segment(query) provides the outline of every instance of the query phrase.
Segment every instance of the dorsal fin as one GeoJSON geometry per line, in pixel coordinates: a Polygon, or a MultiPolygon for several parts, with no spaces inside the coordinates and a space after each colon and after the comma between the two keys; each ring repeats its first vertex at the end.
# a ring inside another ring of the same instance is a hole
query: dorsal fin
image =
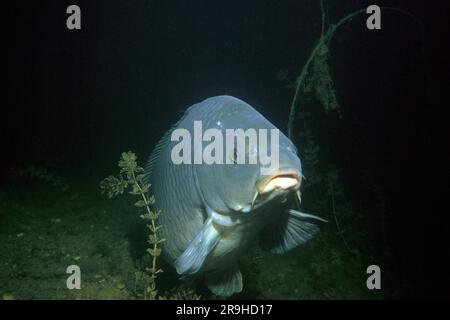
{"type": "Polygon", "coordinates": [[[151,174],[157,159],[168,142],[169,144],[172,132],[178,125],[186,116],[191,109],[196,105],[194,104],[185,110],[181,118],[167,130],[164,134],[160,139],[153,150],[144,168],[144,179],[145,183],[150,183],[151,179],[151,174]]]}
{"type": "Polygon", "coordinates": [[[166,144],[170,141],[170,137],[173,130],[175,126],[174,126],[164,133],[164,134],[158,142],[156,146],[153,150],[144,168],[144,180],[146,183],[150,183],[150,179],[153,168],[161,152],[166,144]]]}

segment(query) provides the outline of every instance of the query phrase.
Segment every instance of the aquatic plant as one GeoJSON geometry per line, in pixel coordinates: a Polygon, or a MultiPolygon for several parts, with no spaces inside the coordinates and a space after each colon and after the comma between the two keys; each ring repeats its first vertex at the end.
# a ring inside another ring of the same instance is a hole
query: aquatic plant
{"type": "MultiPolygon", "coordinates": [[[[363,214],[355,209],[349,201],[342,183],[339,179],[338,170],[333,166],[320,159],[321,148],[314,138],[311,123],[312,114],[305,109],[304,102],[309,96],[313,96],[321,105],[326,114],[334,110],[341,119],[342,115],[330,66],[330,43],[339,28],[350,21],[358,15],[365,13],[365,9],[358,10],[349,14],[334,24],[325,25],[326,18],[323,1],[319,0],[322,17],[322,25],[320,37],[314,47],[307,61],[293,82],[289,77],[289,73],[281,70],[277,75],[277,79],[288,83],[287,88],[294,88],[294,94],[291,102],[288,121],[288,135],[292,140],[294,133],[294,122],[299,120],[303,128],[299,133],[304,171],[306,176],[304,188],[308,190],[305,194],[303,205],[310,209],[328,216],[334,223],[324,227],[324,231],[321,236],[313,240],[304,252],[297,253],[305,256],[301,261],[311,261],[296,276],[303,273],[303,278],[308,280],[299,284],[297,293],[299,298],[351,298],[364,296],[372,298],[383,298],[384,292],[368,292],[364,286],[364,273],[360,271],[375,261],[367,247],[369,239],[367,231],[362,224],[363,214]],[[326,229],[335,231],[328,233],[326,229]]],[[[262,267],[268,263],[266,260],[258,264],[262,269],[259,275],[254,275],[257,288],[263,288],[268,280],[268,270],[262,267]]],[[[381,7],[386,9],[404,14],[418,22],[416,18],[409,13],[397,8],[381,7]]],[[[284,288],[279,288],[279,292],[270,293],[267,297],[276,297],[284,288]]],[[[292,282],[297,280],[293,277],[292,282]]]]}
{"type": "Polygon", "coordinates": [[[325,31],[325,24],[326,18],[322,0],[320,0],[320,4],[322,16],[322,25],[320,38],[312,51],[310,56],[303,67],[295,82],[295,92],[290,107],[288,123],[288,136],[292,139],[293,131],[293,124],[296,118],[296,113],[300,101],[300,97],[302,93],[306,94],[313,93],[327,112],[331,110],[337,110],[340,115],[340,110],[336,95],[336,92],[330,70],[329,61],[329,44],[338,27],[349,21],[358,14],[364,12],[364,10],[360,10],[348,15],[342,19],[336,24],[330,24],[327,31],[325,31]]]}
{"type": "Polygon", "coordinates": [[[149,222],[148,227],[150,231],[148,242],[151,246],[146,251],[152,256],[151,266],[145,270],[149,273],[149,277],[145,278],[147,283],[144,294],[144,297],[152,300],[157,299],[158,292],[156,284],[157,275],[163,271],[157,264],[157,259],[161,254],[162,250],[161,246],[165,239],[160,237],[158,232],[162,226],[157,223],[160,211],[154,211],[150,208],[155,202],[154,196],[148,194],[150,185],[143,182],[143,176],[144,169],[137,164],[137,156],[130,151],[122,153],[118,166],[122,169],[117,176],[109,176],[101,181],[100,186],[103,194],[107,194],[109,198],[122,194],[128,188],[132,189],[128,192],[133,195],[140,196],[141,199],[135,202],[135,206],[144,209],[144,213],[139,216],[149,222]]]}
{"type": "MultiPolygon", "coordinates": [[[[342,26],[350,22],[354,18],[359,15],[366,12],[365,8],[353,12],[347,15],[334,24],[329,24],[326,29],[326,16],[323,3],[323,0],[320,0],[321,18],[321,34],[309,57],[295,81],[295,92],[290,107],[288,122],[288,136],[292,139],[293,131],[293,124],[296,119],[302,94],[307,95],[313,93],[318,100],[322,105],[326,113],[332,110],[337,110],[339,117],[342,117],[333,80],[331,75],[329,61],[330,50],[329,49],[330,43],[338,29],[342,26]]],[[[411,18],[417,23],[421,25],[420,21],[410,13],[398,8],[382,6],[383,10],[395,11],[411,18]]],[[[279,72],[278,79],[285,79],[287,75],[283,72],[279,72]]]]}
{"type": "MultiPolygon", "coordinates": [[[[336,111],[340,119],[342,115],[330,69],[330,43],[339,28],[348,23],[357,16],[366,12],[365,8],[353,12],[347,15],[334,24],[330,23],[326,26],[327,18],[325,12],[323,0],[319,0],[321,15],[321,34],[308,59],[294,82],[288,80],[288,72],[280,71],[277,75],[277,80],[291,82],[286,88],[295,88],[290,108],[288,122],[288,136],[293,139],[293,128],[295,120],[302,120],[303,127],[300,133],[303,146],[302,150],[305,172],[308,172],[306,181],[305,188],[311,188],[316,197],[316,205],[331,211],[338,233],[348,250],[352,251],[347,242],[336,212],[336,193],[340,190],[337,184],[337,170],[322,168],[322,173],[318,167],[320,146],[315,143],[312,132],[308,125],[307,119],[312,115],[300,106],[303,98],[313,94],[326,112],[336,111]],[[331,203],[331,207],[327,203],[331,203]]],[[[390,10],[407,16],[420,25],[422,24],[410,13],[398,8],[382,6],[382,10],[390,10]]]]}

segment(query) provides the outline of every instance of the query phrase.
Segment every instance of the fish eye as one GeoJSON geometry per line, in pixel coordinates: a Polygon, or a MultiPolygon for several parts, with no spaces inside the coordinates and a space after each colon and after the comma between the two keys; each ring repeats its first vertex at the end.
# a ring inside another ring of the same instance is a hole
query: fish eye
{"type": "Polygon", "coordinates": [[[236,164],[237,164],[238,152],[237,147],[234,147],[233,151],[231,155],[233,163],[236,164]]]}
{"type": "Polygon", "coordinates": [[[244,146],[245,150],[240,149],[240,152],[238,151],[238,147],[236,146],[234,146],[233,150],[230,154],[230,158],[234,164],[237,164],[238,162],[238,158],[243,156],[239,153],[245,151],[244,152],[245,156],[247,157],[251,155],[257,154],[257,150],[256,148],[252,148],[249,144],[245,144],[244,146]]]}

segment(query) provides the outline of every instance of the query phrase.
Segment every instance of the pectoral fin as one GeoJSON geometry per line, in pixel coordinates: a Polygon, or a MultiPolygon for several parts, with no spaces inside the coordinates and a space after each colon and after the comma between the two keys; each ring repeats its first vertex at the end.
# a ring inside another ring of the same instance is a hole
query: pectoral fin
{"type": "Polygon", "coordinates": [[[280,221],[274,225],[271,225],[268,229],[264,231],[260,237],[261,243],[261,247],[266,250],[276,254],[281,254],[285,253],[299,245],[303,244],[312,238],[320,231],[317,225],[311,222],[311,220],[326,222],[324,219],[313,215],[304,213],[291,209],[285,213],[280,221]]]}
{"type": "Polygon", "coordinates": [[[197,273],[202,266],[207,256],[212,250],[216,245],[220,239],[220,233],[214,226],[211,218],[208,218],[200,231],[183,253],[179,256],[175,262],[175,267],[179,275],[192,274],[197,273]]]}

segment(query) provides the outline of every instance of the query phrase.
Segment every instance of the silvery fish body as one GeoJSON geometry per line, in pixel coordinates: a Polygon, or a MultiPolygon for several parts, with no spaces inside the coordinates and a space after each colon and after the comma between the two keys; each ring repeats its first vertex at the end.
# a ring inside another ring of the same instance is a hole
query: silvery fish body
{"type": "MultiPolygon", "coordinates": [[[[287,208],[283,203],[289,194],[296,195],[300,202],[300,187],[302,175],[301,164],[294,145],[285,135],[279,132],[278,148],[279,156],[279,166],[268,174],[261,175],[261,163],[236,163],[237,151],[244,150],[246,159],[259,156],[259,145],[250,142],[242,148],[236,148],[231,151],[223,147],[223,157],[228,163],[194,164],[194,154],[198,148],[204,149],[209,143],[204,141],[194,146],[190,155],[191,163],[176,164],[173,160],[173,150],[181,140],[173,136],[175,129],[184,129],[194,138],[194,121],[201,121],[202,130],[215,129],[226,137],[226,129],[268,129],[278,129],[252,107],[241,100],[230,96],[217,96],[205,100],[188,108],[182,118],[162,138],[150,157],[145,174],[145,181],[151,184],[151,191],[156,198],[155,209],[162,211],[159,219],[161,234],[166,240],[163,246],[163,257],[174,266],[180,275],[196,275],[205,274],[206,285],[214,293],[220,296],[227,296],[242,291],[242,276],[237,263],[239,258],[255,240],[259,239],[262,247],[274,253],[284,253],[311,238],[319,230],[312,220],[323,220],[318,217],[287,208]]],[[[269,150],[273,143],[269,142],[269,150]]]]}

